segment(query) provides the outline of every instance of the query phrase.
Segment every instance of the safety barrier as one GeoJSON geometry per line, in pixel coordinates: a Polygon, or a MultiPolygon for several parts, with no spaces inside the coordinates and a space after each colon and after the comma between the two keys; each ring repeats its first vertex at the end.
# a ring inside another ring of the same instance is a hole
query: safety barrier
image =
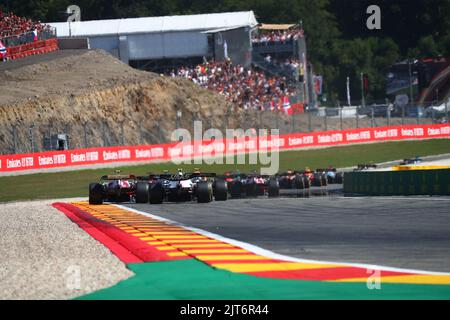
{"type": "Polygon", "coordinates": [[[355,172],[347,172],[344,176],[344,192],[348,194],[377,196],[400,196],[423,195],[450,195],[450,169],[436,169],[434,170],[420,170],[398,171],[355,172]]]}
{"type": "Polygon", "coordinates": [[[11,59],[17,59],[22,58],[33,55],[46,53],[58,50],[58,43],[56,38],[53,39],[43,40],[16,46],[8,47],[7,50],[7,57],[11,59]]]}
{"type": "Polygon", "coordinates": [[[24,170],[111,163],[116,162],[157,161],[179,160],[197,157],[211,157],[225,155],[248,153],[271,149],[286,150],[299,149],[309,147],[322,147],[374,142],[407,140],[414,139],[450,138],[450,124],[436,124],[434,125],[416,125],[381,127],[307,133],[298,133],[274,136],[245,137],[230,139],[219,139],[188,142],[181,143],[177,142],[155,145],[127,146],[104,147],[61,151],[54,151],[26,154],[4,155],[0,156],[0,172],[7,172],[24,170]]]}

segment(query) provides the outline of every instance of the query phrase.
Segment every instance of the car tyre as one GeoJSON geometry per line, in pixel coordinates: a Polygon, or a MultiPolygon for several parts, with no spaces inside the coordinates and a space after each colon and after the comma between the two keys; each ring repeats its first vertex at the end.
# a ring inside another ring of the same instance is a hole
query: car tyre
{"type": "Polygon", "coordinates": [[[293,185],[293,189],[305,189],[305,181],[302,176],[297,176],[294,178],[293,185]]]}
{"type": "Polygon", "coordinates": [[[338,184],[343,184],[343,173],[341,172],[337,173],[336,172],[335,183],[338,184]]]}
{"type": "Polygon", "coordinates": [[[268,196],[271,197],[278,197],[280,192],[280,187],[279,182],[275,179],[271,179],[269,180],[268,189],[268,196]]]}
{"type": "Polygon", "coordinates": [[[96,205],[102,204],[103,202],[103,187],[101,184],[97,183],[91,183],[89,186],[89,204],[96,205]]]}
{"type": "Polygon", "coordinates": [[[149,189],[149,200],[150,204],[160,204],[163,202],[164,196],[164,191],[163,187],[161,183],[154,183],[156,184],[152,184],[149,189]]]}
{"type": "Polygon", "coordinates": [[[197,199],[198,203],[208,203],[212,201],[213,196],[212,187],[211,183],[204,181],[200,181],[202,182],[198,182],[196,191],[197,199]]]}
{"type": "Polygon", "coordinates": [[[149,203],[150,187],[148,182],[140,181],[136,183],[136,203],[149,203]]]}
{"type": "Polygon", "coordinates": [[[226,201],[228,198],[228,189],[227,182],[223,180],[216,180],[215,183],[215,200],[218,201],[226,201]]]}
{"type": "Polygon", "coordinates": [[[242,182],[238,181],[233,181],[235,182],[231,182],[230,192],[231,198],[241,198],[242,196],[243,186],[242,182]]]}
{"type": "Polygon", "coordinates": [[[245,190],[247,198],[248,197],[256,197],[257,195],[257,184],[253,182],[251,183],[247,183],[245,186],[245,190]]]}

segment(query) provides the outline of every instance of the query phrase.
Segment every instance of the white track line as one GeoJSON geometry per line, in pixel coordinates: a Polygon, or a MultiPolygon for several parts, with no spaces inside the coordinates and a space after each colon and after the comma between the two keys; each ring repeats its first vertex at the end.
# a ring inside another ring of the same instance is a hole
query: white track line
{"type": "Polygon", "coordinates": [[[187,226],[181,223],[139,210],[127,207],[122,205],[114,204],[116,207],[143,215],[160,221],[169,223],[186,229],[208,237],[234,245],[242,248],[256,254],[274,259],[283,260],[290,262],[324,264],[328,264],[348,266],[373,270],[377,270],[399,272],[412,273],[428,275],[442,275],[449,276],[450,273],[440,272],[434,272],[411,269],[406,269],[391,267],[377,265],[353,263],[337,262],[322,261],[296,258],[279,254],[248,243],[224,237],[223,236],[193,227],[187,226]]]}
{"type": "Polygon", "coordinates": [[[342,199],[346,199],[359,200],[363,199],[378,200],[406,200],[410,201],[413,200],[434,201],[450,201],[450,197],[446,196],[424,197],[408,196],[410,197],[396,196],[337,196],[332,198],[342,199]]]}

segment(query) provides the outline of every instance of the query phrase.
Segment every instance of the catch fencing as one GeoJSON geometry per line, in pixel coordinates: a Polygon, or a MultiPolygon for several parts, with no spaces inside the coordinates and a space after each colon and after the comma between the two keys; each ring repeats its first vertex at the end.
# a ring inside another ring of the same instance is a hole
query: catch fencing
{"type": "Polygon", "coordinates": [[[45,152],[25,154],[6,155],[0,156],[0,172],[6,172],[37,169],[45,169],[61,167],[76,166],[122,162],[184,160],[200,157],[207,158],[262,151],[287,150],[315,147],[346,145],[361,143],[418,139],[450,138],[450,124],[435,124],[433,125],[420,125],[392,126],[307,133],[299,133],[279,135],[257,136],[244,136],[225,139],[216,139],[196,141],[175,142],[152,145],[105,147],[83,149],[45,152]]]}
{"type": "Polygon", "coordinates": [[[170,142],[172,133],[175,129],[184,128],[191,132],[195,121],[201,121],[204,131],[220,124],[217,129],[221,130],[241,128],[245,130],[252,128],[269,130],[278,129],[281,134],[288,134],[318,132],[364,128],[374,128],[388,126],[419,125],[444,124],[449,123],[449,109],[448,104],[437,107],[425,109],[419,106],[408,107],[402,110],[396,110],[386,105],[374,105],[366,107],[343,106],[334,108],[317,108],[303,110],[301,106],[292,101],[291,106],[297,111],[290,114],[289,109],[279,108],[271,110],[269,105],[263,110],[248,109],[242,112],[237,117],[235,110],[228,110],[211,118],[202,118],[199,113],[188,114],[180,111],[173,112],[172,118],[168,117],[151,119],[145,125],[129,121],[115,122],[108,120],[95,119],[90,122],[63,122],[57,118],[43,123],[36,122],[4,125],[0,133],[0,154],[11,154],[30,153],[59,150],[65,150],[132,145],[164,144],[170,142]]]}

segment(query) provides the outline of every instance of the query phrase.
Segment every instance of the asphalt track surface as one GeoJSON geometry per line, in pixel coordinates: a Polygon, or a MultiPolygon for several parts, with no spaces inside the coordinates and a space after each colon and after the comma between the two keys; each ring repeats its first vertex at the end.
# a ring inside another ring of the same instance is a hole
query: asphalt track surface
{"type": "Polygon", "coordinates": [[[229,238],[245,242],[285,255],[298,258],[337,262],[363,263],[410,269],[444,272],[450,272],[450,197],[344,197],[335,192],[340,187],[330,187],[328,191],[315,189],[310,195],[300,192],[298,196],[284,196],[277,198],[234,199],[223,202],[214,202],[207,204],[199,204],[195,202],[175,203],[165,203],[161,205],[129,204],[127,206],[229,238]]]}

